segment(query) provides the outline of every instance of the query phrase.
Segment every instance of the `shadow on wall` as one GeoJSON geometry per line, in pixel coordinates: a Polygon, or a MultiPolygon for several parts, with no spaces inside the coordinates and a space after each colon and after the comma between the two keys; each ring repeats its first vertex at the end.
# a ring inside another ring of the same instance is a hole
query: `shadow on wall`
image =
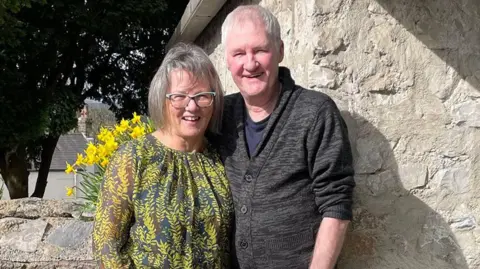
{"type": "Polygon", "coordinates": [[[421,1],[415,0],[376,0],[383,8],[428,48],[438,56],[448,65],[456,70],[462,78],[469,82],[474,88],[480,91],[480,6],[477,0],[425,0],[421,1]]]}
{"type": "Polygon", "coordinates": [[[361,116],[342,111],[342,115],[348,126],[355,161],[356,181],[354,219],[339,262],[339,269],[354,269],[359,268],[380,269],[405,269],[409,268],[422,269],[468,269],[466,260],[447,222],[436,212],[404,188],[399,177],[398,166],[389,142],[379,130],[361,116]]]}
{"type": "Polygon", "coordinates": [[[200,36],[195,42],[198,45],[204,49],[208,55],[212,54],[217,46],[221,44],[221,31],[220,29],[227,15],[237,7],[241,5],[259,4],[262,0],[230,0],[223,6],[217,14],[212,20],[209,24],[210,28],[208,25],[200,36]],[[214,25],[218,27],[210,27],[214,25]]]}

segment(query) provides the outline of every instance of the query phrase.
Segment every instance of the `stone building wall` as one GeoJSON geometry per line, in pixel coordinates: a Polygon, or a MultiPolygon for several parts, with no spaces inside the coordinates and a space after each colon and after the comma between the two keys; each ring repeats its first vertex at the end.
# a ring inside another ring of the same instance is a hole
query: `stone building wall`
{"type": "Polygon", "coordinates": [[[220,26],[227,13],[240,4],[257,3],[268,8],[280,19],[285,47],[285,61],[281,64],[290,68],[297,83],[328,94],[336,101],[348,125],[355,158],[357,188],[355,194],[355,217],[341,257],[340,268],[402,269],[407,268],[465,269],[480,268],[480,134],[480,5],[473,0],[400,0],[278,0],[248,1],[232,0],[226,4],[195,42],[208,52],[216,65],[228,93],[236,91],[225,64],[220,38],[220,26]]]}
{"type": "Polygon", "coordinates": [[[96,268],[92,253],[92,236],[93,222],[84,216],[80,216],[79,205],[72,200],[44,200],[37,198],[27,198],[15,200],[0,200],[0,268],[11,269],[84,269],[91,269],[96,268]]]}

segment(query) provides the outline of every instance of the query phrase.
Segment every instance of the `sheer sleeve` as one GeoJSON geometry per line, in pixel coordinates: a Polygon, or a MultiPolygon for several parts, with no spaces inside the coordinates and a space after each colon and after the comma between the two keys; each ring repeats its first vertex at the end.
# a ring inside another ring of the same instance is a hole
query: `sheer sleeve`
{"type": "Polygon", "coordinates": [[[134,185],[137,175],[137,157],[135,143],[127,143],[120,148],[115,154],[106,169],[98,200],[93,233],[93,249],[95,258],[102,268],[129,268],[131,265],[131,261],[126,251],[125,246],[128,240],[130,227],[133,215],[133,207],[132,198],[134,185]]]}

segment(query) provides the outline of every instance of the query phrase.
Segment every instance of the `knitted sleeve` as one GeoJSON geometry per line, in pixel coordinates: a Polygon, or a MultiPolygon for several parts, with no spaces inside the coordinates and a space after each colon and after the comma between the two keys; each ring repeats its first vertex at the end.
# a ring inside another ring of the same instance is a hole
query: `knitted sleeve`
{"type": "Polygon", "coordinates": [[[333,100],[327,99],[320,107],[317,116],[316,121],[309,133],[307,145],[308,149],[308,162],[313,183],[313,191],[315,195],[315,201],[319,211],[323,217],[328,217],[347,220],[352,219],[352,195],[355,184],[353,177],[354,173],[353,166],[352,154],[346,125],[340,113],[333,100]]]}

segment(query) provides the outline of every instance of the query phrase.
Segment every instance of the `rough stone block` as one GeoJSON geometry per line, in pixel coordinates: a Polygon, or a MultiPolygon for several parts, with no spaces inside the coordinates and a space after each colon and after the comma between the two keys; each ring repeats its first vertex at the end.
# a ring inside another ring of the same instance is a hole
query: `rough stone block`
{"type": "Polygon", "coordinates": [[[47,243],[60,247],[65,248],[75,249],[83,245],[87,239],[91,235],[93,228],[93,222],[85,222],[76,220],[72,220],[63,226],[61,226],[56,229],[50,234],[46,240],[47,243]]]}
{"type": "Polygon", "coordinates": [[[423,164],[419,163],[408,163],[406,164],[399,164],[399,176],[402,182],[405,189],[410,190],[426,186],[427,180],[427,166],[423,164]]]}
{"type": "Polygon", "coordinates": [[[312,88],[326,88],[333,89],[336,85],[336,72],[330,69],[321,67],[315,67],[315,66],[310,69],[309,76],[309,87],[312,88]]]}
{"type": "MultiPolygon", "coordinates": [[[[35,252],[42,238],[48,223],[40,219],[35,220],[30,220],[23,223],[18,226],[18,229],[10,231],[3,231],[5,234],[0,239],[0,245],[3,247],[9,247],[19,251],[28,252],[35,252]]],[[[4,221],[5,219],[0,220],[4,221]]]]}
{"type": "Polygon", "coordinates": [[[452,109],[452,115],[454,120],[457,124],[461,124],[465,123],[468,127],[475,127],[480,128],[480,101],[476,100],[472,100],[468,101],[455,105],[452,109]]]}

